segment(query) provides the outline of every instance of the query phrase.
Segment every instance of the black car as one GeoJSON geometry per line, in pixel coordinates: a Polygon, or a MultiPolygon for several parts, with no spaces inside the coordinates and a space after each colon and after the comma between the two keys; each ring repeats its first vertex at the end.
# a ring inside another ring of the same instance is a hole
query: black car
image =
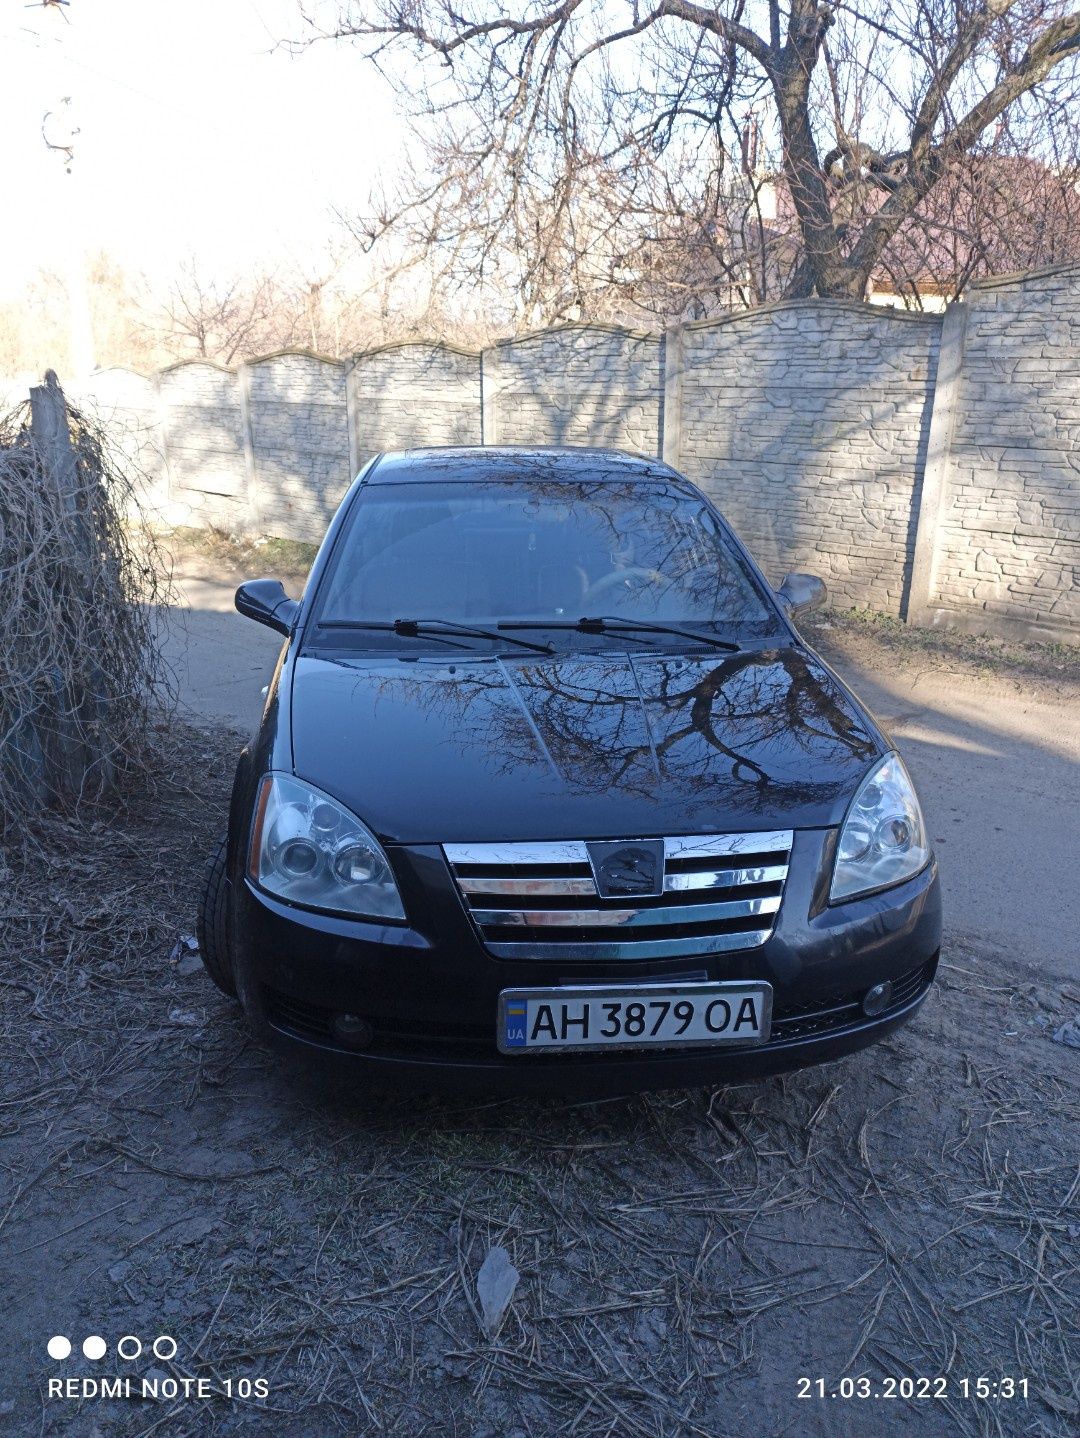
{"type": "Polygon", "coordinates": [[[934,979],[940,943],[940,886],[917,798],[902,761],[865,709],[799,634],[792,620],[825,598],[821,580],[791,574],[775,593],[715,508],[690,482],[659,461],[606,450],[491,448],[413,450],[373,458],[348,492],[324,539],[300,602],[269,578],[241,585],[236,608],[286,635],[259,729],[239,760],[226,837],[208,865],[199,941],[211,977],[240,1000],[258,1033],[281,1044],[343,1058],[383,1084],[606,1093],[758,1076],[839,1056],[882,1037],[914,1014],[934,979]]]}

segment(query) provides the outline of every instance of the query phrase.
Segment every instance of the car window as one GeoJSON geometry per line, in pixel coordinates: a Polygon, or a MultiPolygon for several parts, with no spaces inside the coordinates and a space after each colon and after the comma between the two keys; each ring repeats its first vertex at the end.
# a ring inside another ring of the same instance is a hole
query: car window
{"type": "Polygon", "coordinates": [[[510,620],[562,620],[599,615],[652,622],[700,622],[775,628],[776,618],[715,516],[690,489],[664,483],[513,481],[372,484],[360,490],[320,592],[316,621],[440,619],[487,625],[510,620]]]}

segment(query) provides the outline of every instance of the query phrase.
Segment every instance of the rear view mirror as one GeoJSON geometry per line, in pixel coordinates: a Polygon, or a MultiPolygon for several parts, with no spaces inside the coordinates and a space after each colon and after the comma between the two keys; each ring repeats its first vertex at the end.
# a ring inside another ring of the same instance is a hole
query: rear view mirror
{"type": "Polygon", "coordinates": [[[822,579],[814,575],[803,573],[788,573],[777,591],[779,597],[789,617],[794,618],[820,607],[826,602],[828,596],[827,587],[822,579]]]}
{"type": "Polygon", "coordinates": [[[267,578],[243,582],[235,593],[235,607],[242,614],[287,636],[290,634],[301,609],[298,601],[290,598],[279,580],[267,578]]]}

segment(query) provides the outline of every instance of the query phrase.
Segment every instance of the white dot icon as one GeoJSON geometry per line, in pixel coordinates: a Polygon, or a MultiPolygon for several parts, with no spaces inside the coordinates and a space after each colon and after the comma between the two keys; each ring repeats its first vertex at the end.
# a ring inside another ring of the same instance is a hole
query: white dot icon
{"type": "Polygon", "coordinates": [[[57,1361],[65,1359],[70,1355],[72,1345],[66,1337],[58,1335],[50,1338],[47,1345],[47,1351],[50,1357],[57,1361]]]}
{"type": "Polygon", "coordinates": [[[86,1358],[93,1360],[97,1360],[103,1357],[107,1350],[107,1343],[99,1336],[88,1336],[82,1344],[82,1351],[86,1358]]]}

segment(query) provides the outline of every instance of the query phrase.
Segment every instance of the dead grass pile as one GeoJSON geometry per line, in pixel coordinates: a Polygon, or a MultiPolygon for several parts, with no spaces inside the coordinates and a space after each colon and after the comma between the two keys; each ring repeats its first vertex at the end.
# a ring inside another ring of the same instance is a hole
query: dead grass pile
{"type": "Polygon", "coordinates": [[[144,762],[151,715],[172,692],[156,633],[171,587],[160,548],[151,535],[133,542],[141,477],[126,467],[103,430],[85,414],[66,405],[55,376],[49,372],[36,422],[26,404],[0,421],[0,838],[10,842],[43,807],[77,808],[83,800],[100,794],[144,762]]]}

